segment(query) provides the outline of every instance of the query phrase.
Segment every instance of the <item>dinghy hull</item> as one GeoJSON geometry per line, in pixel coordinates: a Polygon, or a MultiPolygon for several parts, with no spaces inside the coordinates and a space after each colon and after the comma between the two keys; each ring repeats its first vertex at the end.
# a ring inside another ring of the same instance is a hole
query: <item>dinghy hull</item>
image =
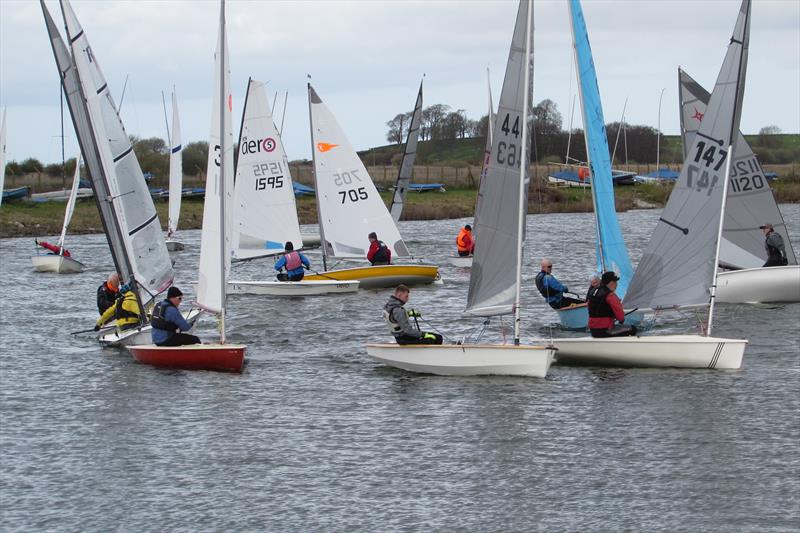
{"type": "Polygon", "coordinates": [[[783,303],[800,302],[800,265],[746,269],[719,273],[717,279],[717,302],[728,303],[783,303]]]}
{"type": "Polygon", "coordinates": [[[169,239],[165,241],[167,248],[168,252],[177,252],[185,250],[185,245],[178,241],[169,239]]]}
{"type": "MultiPolygon", "coordinates": [[[[568,330],[585,331],[588,327],[588,306],[585,304],[578,304],[555,310],[559,318],[561,328],[568,330]]],[[[644,317],[644,313],[632,312],[625,315],[625,324],[638,327],[642,324],[644,317]]]]}
{"type": "Polygon", "coordinates": [[[304,280],[296,282],[289,281],[285,282],[277,281],[228,281],[228,294],[247,295],[292,296],[305,296],[348,293],[357,292],[359,285],[359,281],[314,280],[308,281],[304,280]]]}
{"type": "Polygon", "coordinates": [[[473,261],[473,256],[448,256],[448,263],[456,267],[463,268],[471,268],[473,261]]]}
{"type": "MultiPolygon", "coordinates": [[[[100,336],[98,340],[103,347],[125,347],[141,345],[147,345],[152,343],[152,326],[148,324],[147,325],[121,331],[115,329],[108,333],[100,336]]],[[[192,326],[202,312],[197,309],[190,309],[188,313],[184,313],[184,317],[192,326]]]]}
{"type": "Polygon", "coordinates": [[[233,372],[241,372],[244,365],[245,351],[246,347],[242,345],[211,345],[201,344],[173,347],[167,347],[151,345],[133,346],[127,347],[135,359],[140,363],[158,367],[192,370],[203,370],[233,372]]]}
{"type": "Polygon", "coordinates": [[[367,353],[373,359],[386,365],[412,372],[449,376],[512,375],[544,378],[553,360],[555,350],[551,347],[542,346],[488,345],[401,345],[389,343],[387,344],[367,344],[367,353]]]}
{"type": "Polygon", "coordinates": [[[561,363],[576,363],[594,366],[663,368],[664,367],[710,369],[739,369],[748,342],[744,340],[719,338],[696,335],[656,335],[639,337],[597,338],[587,337],[568,339],[554,339],[553,344],[558,350],[557,360],[561,363]]]}
{"type": "Polygon", "coordinates": [[[387,288],[394,287],[399,284],[413,285],[430,284],[440,280],[437,266],[420,264],[418,265],[386,265],[361,267],[332,270],[314,274],[306,275],[304,280],[316,280],[359,281],[362,289],[387,288]]]}
{"type": "Polygon", "coordinates": [[[33,267],[36,272],[49,272],[62,274],[79,273],[83,272],[85,267],[82,263],[70,257],[59,256],[59,255],[48,254],[44,255],[31,256],[31,260],[33,267]]]}

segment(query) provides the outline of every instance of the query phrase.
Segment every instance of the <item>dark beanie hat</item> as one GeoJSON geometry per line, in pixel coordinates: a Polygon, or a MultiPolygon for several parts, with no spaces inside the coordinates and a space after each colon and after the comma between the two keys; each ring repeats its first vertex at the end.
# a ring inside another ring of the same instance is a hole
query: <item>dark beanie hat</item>
{"type": "Polygon", "coordinates": [[[285,244],[285,251],[293,251],[293,244],[291,241],[287,241],[285,244]]]}
{"type": "Polygon", "coordinates": [[[183,296],[183,293],[177,287],[173,286],[171,287],[170,287],[167,293],[167,298],[171,298],[181,296],[183,296]]]}

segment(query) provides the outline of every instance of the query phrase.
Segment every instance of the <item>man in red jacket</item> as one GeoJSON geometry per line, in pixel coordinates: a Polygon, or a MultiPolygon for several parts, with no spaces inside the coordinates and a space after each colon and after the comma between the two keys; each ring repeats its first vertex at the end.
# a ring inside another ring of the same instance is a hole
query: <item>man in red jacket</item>
{"type": "Polygon", "coordinates": [[[592,337],[599,338],[630,336],[636,335],[636,327],[623,326],[625,315],[622,304],[615,292],[619,278],[614,272],[605,272],[602,276],[599,286],[593,286],[587,294],[589,318],[588,324],[592,337]],[[621,324],[615,329],[615,320],[621,324]]]}
{"type": "Polygon", "coordinates": [[[382,241],[378,240],[377,236],[375,232],[371,232],[368,237],[370,244],[367,254],[367,258],[373,266],[380,265],[389,265],[391,262],[391,250],[382,241]]]}

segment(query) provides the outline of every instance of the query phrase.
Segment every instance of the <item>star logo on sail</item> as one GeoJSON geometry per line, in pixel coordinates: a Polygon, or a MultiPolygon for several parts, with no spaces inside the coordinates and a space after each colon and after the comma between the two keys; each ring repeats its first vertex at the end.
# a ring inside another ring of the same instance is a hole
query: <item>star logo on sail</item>
{"type": "Polygon", "coordinates": [[[701,122],[704,116],[704,113],[700,113],[697,109],[698,108],[694,108],[695,112],[692,118],[693,118],[701,122]]]}
{"type": "Polygon", "coordinates": [[[336,144],[331,144],[322,142],[318,142],[320,143],[317,143],[317,149],[321,152],[326,152],[340,145],[336,144]]]}

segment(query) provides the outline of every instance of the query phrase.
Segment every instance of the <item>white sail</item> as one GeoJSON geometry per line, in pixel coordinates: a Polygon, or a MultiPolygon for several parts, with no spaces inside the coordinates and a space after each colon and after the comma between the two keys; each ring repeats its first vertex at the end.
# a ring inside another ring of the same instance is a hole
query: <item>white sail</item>
{"type": "Polygon", "coordinates": [[[314,159],[314,173],[317,192],[318,213],[325,255],[332,257],[365,257],[369,246],[368,233],[373,232],[392,250],[392,257],[409,257],[409,252],[391,216],[366,169],[331,112],[309,84],[308,88],[314,159]]]}
{"type": "Polygon", "coordinates": [[[197,301],[205,309],[215,312],[223,312],[225,300],[225,282],[230,266],[231,252],[230,225],[230,216],[233,204],[233,168],[232,97],[230,87],[230,71],[224,23],[224,18],[220,24],[215,60],[212,112],[209,141],[209,148],[200,255],[197,301]]]}
{"type": "Polygon", "coordinates": [[[176,94],[173,90],[172,97],[172,103],[173,115],[170,154],[169,181],[169,204],[168,227],[168,235],[172,236],[177,230],[179,219],[181,206],[182,184],[182,149],[181,134],[177,98],[176,94]]]}
{"type": "Polygon", "coordinates": [[[95,55],[68,1],[62,0],[61,4],[73,57],[85,102],[89,120],[96,144],[97,152],[104,171],[110,197],[105,200],[112,202],[121,230],[121,236],[131,276],[136,280],[141,302],[147,302],[172,284],[173,270],[154,205],[137,159],[95,55]]]}
{"type": "MultiPolygon", "coordinates": [[[[758,159],[742,133],[737,132],[735,142],[734,155],[723,230],[723,238],[720,260],[721,264],[738,268],[755,268],[763,266],[767,258],[764,243],[764,235],[759,226],[770,223],[783,238],[789,264],[796,264],[797,260],[790,241],[786,225],[758,159]]],[[[706,112],[710,94],[687,73],[679,68],[679,86],[682,140],[684,147],[684,157],[688,157],[687,153],[706,112]]]]}
{"type": "Polygon", "coordinates": [[[727,52],[710,99],[706,115],[693,139],[679,177],[658,222],[647,248],[643,254],[624,300],[625,306],[651,309],[710,304],[710,291],[716,275],[718,238],[725,199],[726,170],[735,154],[729,153],[739,129],[749,36],[749,1],[745,0],[742,5],[727,52]]]}
{"type": "Polygon", "coordinates": [[[76,166],[74,174],[72,187],[66,204],[64,220],[60,237],[58,243],[59,248],[61,248],[61,254],[63,254],[64,243],[67,229],[70,223],[74,211],[80,179],[80,170],[81,156],[80,151],[76,157],[76,166]]]}
{"type": "Polygon", "coordinates": [[[3,110],[2,120],[0,123],[0,205],[2,202],[2,192],[4,189],[4,184],[6,164],[6,136],[7,132],[6,127],[6,121],[7,109],[3,110]]]}
{"type": "Polygon", "coordinates": [[[497,114],[493,124],[491,156],[485,168],[485,176],[481,181],[475,216],[476,246],[471,273],[466,314],[485,316],[513,313],[520,278],[515,267],[520,261],[522,251],[520,243],[524,238],[519,220],[521,206],[523,218],[527,208],[527,187],[520,182],[528,183],[528,177],[522,180],[521,165],[527,175],[530,150],[530,135],[523,135],[525,104],[530,101],[531,84],[525,86],[526,72],[530,65],[525,49],[532,50],[532,40],[526,44],[528,20],[528,2],[522,0],[519,6],[497,114]]]}
{"type": "Polygon", "coordinates": [[[297,213],[292,181],[286,154],[269,106],[264,83],[250,79],[244,107],[235,182],[235,207],[233,215],[233,258],[246,259],[283,252],[285,241],[291,241],[297,250],[303,245],[297,213]]]}
{"type": "Polygon", "coordinates": [[[423,102],[422,85],[421,81],[408,132],[403,156],[391,203],[390,212],[394,221],[399,222],[404,207],[409,185],[411,181],[416,156],[422,113],[423,102]]]}

